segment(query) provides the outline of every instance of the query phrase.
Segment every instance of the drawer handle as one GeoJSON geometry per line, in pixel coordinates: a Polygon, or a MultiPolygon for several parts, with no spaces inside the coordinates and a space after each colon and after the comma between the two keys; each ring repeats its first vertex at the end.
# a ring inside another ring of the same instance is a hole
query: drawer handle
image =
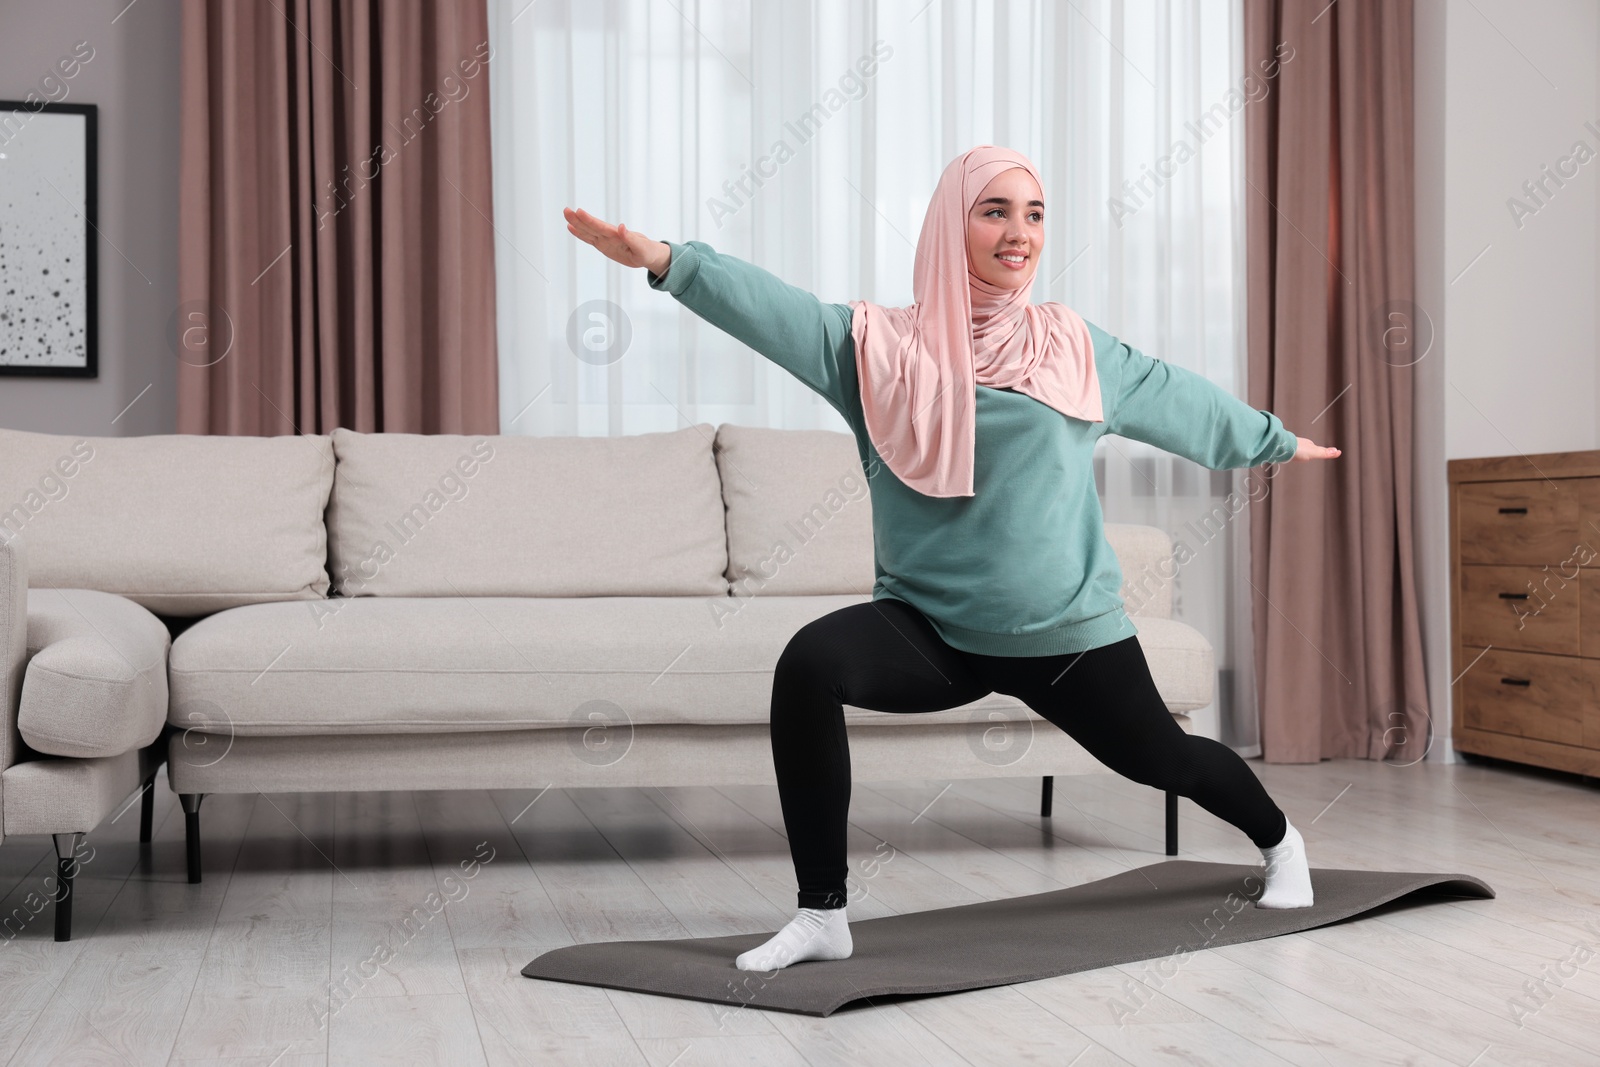
{"type": "Polygon", "coordinates": [[[1498,509],[1500,514],[1527,514],[1527,507],[1502,507],[1498,509]]]}
{"type": "Polygon", "coordinates": [[[1514,685],[1526,687],[1531,684],[1529,679],[1510,678],[1502,677],[1501,683],[1507,685],[1514,685]]]}
{"type": "Polygon", "coordinates": [[[1529,594],[1525,592],[1521,593],[1502,592],[1498,594],[1500,598],[1511,600],[1528,600],[1529,594]]]}

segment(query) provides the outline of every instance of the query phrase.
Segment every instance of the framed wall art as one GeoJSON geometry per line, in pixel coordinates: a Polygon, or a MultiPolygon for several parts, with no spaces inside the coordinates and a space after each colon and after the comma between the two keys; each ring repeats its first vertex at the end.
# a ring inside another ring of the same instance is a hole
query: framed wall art
{"type": "Polygon", "coordinates": [[[29,103],[0,100],[0,375],[97,378],[97,193],[96,170],[97,106],[90,104],[29,103]]]}

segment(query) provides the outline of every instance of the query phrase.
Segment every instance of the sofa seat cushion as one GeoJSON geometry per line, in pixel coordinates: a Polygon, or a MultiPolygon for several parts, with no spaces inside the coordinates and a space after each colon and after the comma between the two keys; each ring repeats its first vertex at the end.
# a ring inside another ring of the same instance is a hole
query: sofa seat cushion
{"type": "Polygon", "coordinates": [[[27,643],[28,659],[18,709],[18,731],[25,742],[38,753],[72,757],[114,757],[155,741],[168,714],[169,694],[166,668],[171,640],[167,627],[147,609],[122,596],[95,590],[36,588],[28,589],[27,643]]]}
{"type": "MultiPolygon", "coordinates": [[[[339,597],[316,606],[288,603],[242,606],[202,619],[173,642],[169,672],[173,689],[170,722],[187,730],[240,736],[493,730],[602,724],[767,723],[774,666],[791,636],[808,621],[868,598],[860,595],[794,597],[418,597],[339,597]]],[[[1154,649],[1152,669],[1174,712],[1210,703],[1210,647],[1198,633],[1178,622],[1140,619],[1140,639],[1154,649]]],[[[963,708],[924,715],[894,715],[847,707],[847,719],[900,724],[967,720],[974,708],[995,709],[1019,719],[1033,715],[1012,697],[992,695],[963,708]]]]}

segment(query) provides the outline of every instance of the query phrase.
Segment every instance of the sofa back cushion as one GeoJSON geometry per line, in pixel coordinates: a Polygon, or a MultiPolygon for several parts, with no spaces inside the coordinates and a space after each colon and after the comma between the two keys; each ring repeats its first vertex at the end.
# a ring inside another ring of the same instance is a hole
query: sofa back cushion
{"type": "Polygon", "coordinates": [[[728,578],[734,595],[826,595],[871,592],[875,577],[871,504],[868,487],[854,436],[837,431],[758,428],[724,423],[717,430],[716,451],[727,518],[728,578]]]}
{"type": "Polygon", "coordinates": [[[1117,558],[1123,574],[1121,593],[1128,614],[1137,617],[1172,618],[1173,587],[1176,571],[1172,539],[1166,531],[1149,525],[1104,523],[1104,534],[1117,558]]]}
{"type": "Polygon", "coordinates": [[[337,468],[328,516],[329,570],[336,588],[345,596],[532,596],[725,595],[726,548],[719,480],[712,454],[713,426],[704,424],[675,431],[604,437],[563,436],[367,434],[340,428],[332,432],[337,468]]]}
{"type": "MultiPolygon", "coordinates": [[[[727,515],[728,579],[733,595],[828,595],[871,592],[875,579],[871,500],[855,437],[839,431],[760,428],[723,424],[717,430],[716,451],[727,515]]],[[[1125,574],[1122,593],[1130,615],[1171,618],[1171,538],[1162,530],[1146,525],[1105,523],[1104,534],[1125,574]]]]}
{"type": "Polygon", "coordinates": [[[333,481],[334,457],[327,435],[260,437],[188,434],[111,437],[42,434],[0,428],[0,536],[19,534],[28,542],[30,586],[88,589],[120,594],[155,612],[176,616],[202,615],[242,604],[325,597],[328,587],[323,516],[333,481]]]}

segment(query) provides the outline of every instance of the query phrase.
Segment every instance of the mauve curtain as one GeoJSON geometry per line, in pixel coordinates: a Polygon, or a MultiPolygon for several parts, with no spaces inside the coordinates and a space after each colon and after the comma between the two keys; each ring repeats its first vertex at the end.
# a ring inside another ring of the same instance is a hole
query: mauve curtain
{"type": "Polygon", "coordinates": [[[269,2],[185,0],[183,12],[180,192],[179,295],[168,334],[178,357],[178,430],[183,433],[261,435],[326,432],[341,425],[362,432],[497,433],[499,429],[487,58],[489,52],[485,0],[276,0],[269,2]]]}
{"type": "Polygon", "coordinates": [[[1292,47],[1272,93],[1246,110],[1247,327],[1251,405],[1276,412],[1298,434],[1345,450],[1338,460],[1290,464],[1252,511],[1253,616],[1263,758],[1269,762],[1307,762],[1340,756],[1414,762],[1429,746],[1430,724],[1419,617],[1411,506],[1413,367],[1421,324],[1413,300],[1412,0],[1343,0],[1327,5],[1299,0],[1245,0],[1245,58],[1251,67],[1292,47]]]}

